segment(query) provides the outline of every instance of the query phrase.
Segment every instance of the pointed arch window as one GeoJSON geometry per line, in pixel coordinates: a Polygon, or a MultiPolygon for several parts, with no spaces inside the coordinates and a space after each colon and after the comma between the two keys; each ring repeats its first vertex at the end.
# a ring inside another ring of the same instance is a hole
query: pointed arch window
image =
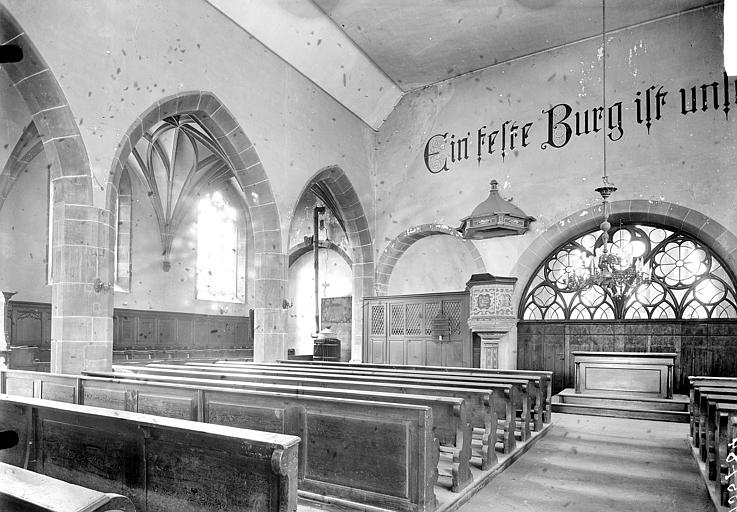
{"type": "Polygon", "coordinates": [[[250,214],[245,196],[237,181],[226,156],[216,139],[194,115],[181,114],[165,118],[150,129],[137,141],[127,161],[127,165],[143,184],[156,216],[162,245],[162,270],[167,273],[171,267],[170,257],[177,237],[188,237],[190,232],[182,233],[182,227],[192,219],[196,225],[194,247],[196,253],[194,294],[196,299],[245,303],[247,283],[246,267],[249,252],[253,250],[250,214]]]}
{"type": "Polygon", "coordinates": [[[239,285],[242,266],[239,256],[244,253],[239,247],[243,237],[239,235],[237,209],[231,206],[219,190],[205,195],[199,202],[197,210],[197,264],[196,295],[197,299],[237,302],[244,302],[243,291],[239,285]]]}
{"type": "Polygon", "coordinates": [[[648,284],[626,290],[623,296],[615,296],[607,289],[597,286],[573,292],[566,291],[565,278],[568,270],[578,264],[582,257],[593,255],[601,249],[601,230],[591,231],[561,246],[543,262],[525,291],[521,311],[522,320],[597,320],[710,319],[737,318],[737,303],[734,280],[716,255],[702,243],[690,236],[665,228],[641,224],[621,226],[613,232],[609,243],[610,250],[637,258],[642,257],[645,264],[652,266],[652,281],[648,284]]]}

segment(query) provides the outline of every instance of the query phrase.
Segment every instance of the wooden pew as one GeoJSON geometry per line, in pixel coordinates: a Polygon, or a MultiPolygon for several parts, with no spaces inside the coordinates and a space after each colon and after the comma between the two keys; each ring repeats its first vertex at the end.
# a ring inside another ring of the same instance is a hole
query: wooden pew
{"type": "Polygon", "coordinates": [[[725,500],[728,499],[726,456],[731,439],[728,432],[731,419],[737,416],[737,378],[694,376],[690,376],[690,393],[689,410],[691,418],[690,424],[692,443],[699,451],[700,458],[705,462],[708,479],[714,480],[716,495],[723,505],[727,505],[725,500]]]}
{"type": "Polygon", "coordinates": [[[43,397],[194,420],[210,423],[294,434],[302,437],[298,473],[300,493],[308,496],[325,494],[363,506],[389,507],[393,510],[431,511],[435,508],[434,485],[437,479],[438,447],[432,437],[432,409],[422,406],[319,396],[301,395],[216,387],[220,382],[209,381],[210,387],[170,383],[150,383],[139,380],[101,378],[85,376],[52,375],[34,372],[6,371],[2,374],[3,389],[9,393],[39,395],[43,397]]]}
{"type": "Polygon", "coordinates": [[[415,369],[368,368],[361,365],[342,366],[289,364],[285,365],[277,363],[255,363],[239,361],[221,361],[214,364],[210,362],[186,362],[185,365],[202,367],[213,366],[221,366],[229,368],[242,368],[246,369],[261,368],[268,370],[282,371],[286,370],[292,372],[354,374],[387,377],[396,377],[421,381],[429,379],[486,384],[492,382],[526,382],[527,393],[530,400],[528,407],[530,411],[532,429],[539,432],[543,426],[547,387],[542,377],[528,374],[502,375],[474,372],[437,372],[419,367],[415,369]]]}
{"type": "MultiPolygon", "coordinates": [[[[716,402],[716,425],[714,458],[716,462],[715,481],[715,491],[722,505],[727,506],[727,501],[729,493],[727,488],[729,484],[727,477],[730,472],[727,456],[732,451],[730,444],[736,437],[730,437],[729,427],[731,419],[737,419],[737,403],[716,402]]],[[[737,463],[733,463],[731,469],[737,468],[737,463]]],[[[733,432],[732,435],[737,434],[737,432],[733,432]]]]}
{"type": "Polygon", "coordinates": [[[297,437],[180,420],[16,396],[0,395],[0,430],[15,430],[21,439],[18,445],[0,452],[0,461],[20,467],[26,466],[43,475],[104,492],[114,489],[127,496],[139,512],[159,512],[166,510],[185,512],[264,510],[284,512],[296,510],[297,450],[300,441],[297,437]]]}
{"type": "Polygon", "coordinates": [[[494,405],[500,401],[507,407],[506,414],[512,414],[512,404],[515,400],[516,388],[510,385],[497,385],[495,390],[413,385],[398,385],[359,381],[343,382],[335,380],[295,377],[274,377],[254,375],[246,377],[236,374],[219,375],[203,373],[185,369],[174,370],[158,368],[127,366],[114,372],[85,372],[86,374],[104,377],[118,377],[133,378],[155,382],[184,382],[194,385],[211,385],[213,379],[218,381],[218,386],[226,386],[238,389],[269,388],[273,386],[293,386],[299,389],[315,388],[329,388],[398,394],[407,394],[463,398],[469,409],[474,441],[474,456],[480,456],[484,470],[496,463],[495,445],[498,437],[504,453],[510,453],[516,446],[515,434],[502,426],[498,428],[498,423],[494,405]]]}
{"type": "Polygon", "coordinates": [[[414,374],[409,376],[399,375],[371,375],[363,373],[358,373],[331,371],[327,372],[305,371],[290,369],[263,369],[259,367],[245,366],[224,368],[216,364],[198,363],[181,365],[160,363],[147,364],[146,368],[178,370],[184,368],[191,368],[204,373],[212,373],[216,375],[222,372],[226,372],[240,375],[278,377],[299,377],[325,379],[336,381],[354,382],[355,380],[393,384],[398,385],[407,383],[429,386],[457,387],[466,389],[471,388],[476,389],[493,388],[501,384],[510,384],[518,389],[514,394],[512,414],[507,415],[507,406],[502,403],[495,403],[498,423],[506,431],[513,433],[519,428],[521,440],[526,441],[530,436],[530,400],[527,393],[529,380],[503,377],[498,379],[486,379],[464,378],[448,379],[431,375],[414,374]]]}
{"type": "MultiPolygon", "coordinates": [[[[294,396],[311,395],[340,398],[420,405],[430,407],[433,412],[433,431],[442,445],[440,451],[444,458],[449,458],[450,471],[440,470],[441,475],[451,477],[451,489],[456,493],[472,481],[470,469],[471,445],[471,427],[468,409],[463,398],[441,397],[422,395],[405,395],[372,391],[347,390],[276,385],[243,386],[239,388],[290,394],[294,396]]],[[[77,377],[30,372],[13,371],[9,370],[2,373],[1,385],[10,393],[48,398],[77,403],[84,399],[85,394],[82,390],[96,381],[137,382],[123,379],[103,379],[87,376],[77,377]]],[[[194,385],[190,383],[186,387],[208,391],[221,384],[210,380],[201,380],[194,385]]],[[[194,404],[195,410],[182,413],[187,417],[201,421],[210,421],[197,410],[194,404]]],[[[121,405],[128,410],[136,410],[135,401],[131,399],[121,405]]],[[[120,407],[122,402],[111,403],[111,407],[120,407]]],[[[128,391],[135,394],[141,390],[132,389],[128,391]]],[[[120,393],[118,389],[110,393],[120,393]]],[[[123,376],[132,374],[119,374],[123,376]]]]}
{"type": "MultiPolygon", "coordinates": [[[[205,371],[201,368],[192,368],[185,366],[148,365],[141,367],[127,366],[121,367],[113,366],[115,372],[130,372],[169,377],[183,377],[195,379],[212,379],[220,381],[243,381],[262,384],[280,384],[348,389],[373,390],[392,393],[417,394],[436,396],[451,396],[465,398],[471,409],[472,424],[474,428],[474,439],[479,439],[482,443],[482,458],[491,461],[495,455],[494,446],[497,440],[501,442],[504,453],[510,453],[516,446],[514,417],[517,406],[522,407],[526,400],[519,383],[497,383],[480,387],[473,387],[454,382],[436,381],[402,381],[398,379],[391,381],[375,378],[370,380],[354,376],[318,375],[314,374],[300,375],[294,372],[265,374],[231,371],[225,372],[220,369],[205,371]],[[487,407],[491,407],[492,413],[488,412],[487,407]],[[494,438],[495,432],[499,438],[494,438]]],[[[520,437],[525,439],[524,429],[520,437]]],[[[528,424],[522,420],[521,425],[528,424]]],[[[90,375],[99,375],[91,372],[90,375]]]]}
{"type": "Polygon", "coordinates": [[[700,447],[700,453],[702,460],[707,464],[708,478],[712,480],[716,478],[717,470],[719,464],[717,456],[718,450],[718,436],[717,431],[719,419],[718,414],[718,405],[723,404],[737,404],[737,390],[731,392],[722,388],[700,388],[699,400],[700,422],[703,426],[703,435],[700,447]]]}
{"type": "Polygon", "coordinates": [[[698,388],[702,386],[732,388],[737,389],[737,378],[727,377],[691,376],[689,376],[689,406],[690,428],[690,435],[694,446],[698,448],[700,444],[700,436],[698,435],[699,427],[698,421],[699,421],[698,407],[694,410],[694,405],[698,406],[698,401],[695,398],[695,394],[698,394],[698,388]]]}
{"type": "Polygon", "coordinates": [[[690,422],[690,432],[693,444],[706,467],[706,476],[713,481],[717,507],[722,506],[733,507],[727,502],[730,498],[729,485],[737,486],[733,475],[737,467],[737,458],[731,461],[726,456],[735,450],[730,445],[737,437],[737,378],[696,376],[690,376],[690,398],[689,402],[690,422]]]}
{"type": "MultiPolygon", "coordinates": [[[[398,370],[412,370],[438,372],[461,375],[465,374],[484,375],[517,376],[532,376],[541,379],[541,384],[545,407],[543,413],[543,422],[548,424],[551,420],[552,408],[551,404],[553,371],[527,370],[515,370],[480,368],[410,365],[370,363],[356,363],[325,361],[312,361],[280,360],[276,363],[258,363],[262,364],[284,364],[304,366],[323,367],[371,368],[379,370],[391,369],[398,370]]],[[[232,362],[226,359],[225,364],[232,362]]]]}
{"type": "Polygon", "coordinates": [[[706,433],[705,425],[702,420],[706,418],[705,414],[706,410],[702,410],[701,405],[700,396],[701,392],[717,393],[721,392],[730,393],[737,390],[737,382],[733,383],[725,381],[716,382],[704,381],[704,384],[694,383],[690,389],[689,407],[690,423],[693,425],[691,433],[693,446],[700,449],[706,433]]]}
{"type": "MultiPolygon", "coordinates": [[[[308,395],[420,405],[430,407],[433,412],[433,430],[441,445],[440,452],[444,459],[449,458],[449,472],[439,468],[440,475],[451,477],[451,491],[458,492],[471,482],[470,461],[472,450],[472,438],[469,408],[463,398],[388,393],[358,390],[292,386],[268,384],[259,386],[253,385],[246,389],[284,393],[296,396],[308,395]]],[[[70,376],[58,376],[45,373],[15,371],[10,370],[0,373],[0,389],[8,389],[13,394],[54,399],[78,404],[84,398],[84,394],[73,387],[85,385],[84,381],[70,381],[70,376]]],[[[497,460],[495,454],[492,461],[482,460],[481,469],[487,469],[495,464],[497,460]]],[[[211,387],[220,384],[211,380],[204,380],[199,387],[211,387]]],[[[189,415],[193,420],[204,421],[200,414],[196,411],[189,415]]],[[[95,380],[95,377],[83,376],[75,379],[95,380]]],[[[129,405],[127,410],[137,410],[129,405]]]]}
{"type": "Polygon", "coordinates": [[[129,499],[118,494],[100,492],[72,484],[5,463],[0,462],[0,509],[4,512],[135,512],[135,508],[129,499]]]}
{"type": "MultiPolygon", "coordinates": [[[[737,488],[737,472],[733,471],[737,468],[737,462],[728,463],[729,472],[722,475],[718,483],[719,487],[721,503],[726,506],[730,507],[730,511],[734,507],[734,503],[729,503],[730,496],[728,491],[730,487],[737,488]]],[[[727,424],[727,439],[732,440],[737,439],[737,412],[730,412],[727,424]]],[[[732,457],[737,458],[737,448],[730,445],[728,453],[732,454],[732,457]]]]}

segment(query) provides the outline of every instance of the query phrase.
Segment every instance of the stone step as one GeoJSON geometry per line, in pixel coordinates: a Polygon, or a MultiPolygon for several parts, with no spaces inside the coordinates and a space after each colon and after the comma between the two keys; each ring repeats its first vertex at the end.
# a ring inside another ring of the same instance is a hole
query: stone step
{"type": "Polygon", "coordinates": [[[584,404],[552,403],[552,411],[559,413],[617,417],[658,421],[674,422],[685,423],[689,423],[689,415],[687,411],[677,411],[646,409],[636,409],[625,407],[607,406],[584,404]]]}
{"type": "Polygon", "coordinates": [[[604,407],[611,407],[644,410],[679,411],[683,412],[688,410],[688,402],[662,399],[642,399],[611,397],[604,397],[592,395],[564,395],[559,397],[561,403],[575,405],[590,405],[604,407]]]}

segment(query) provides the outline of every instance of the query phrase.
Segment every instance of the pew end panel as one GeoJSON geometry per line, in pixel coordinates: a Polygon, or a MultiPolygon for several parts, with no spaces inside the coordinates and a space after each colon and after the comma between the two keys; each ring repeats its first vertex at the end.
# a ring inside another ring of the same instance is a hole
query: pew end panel
{"type": "Polygon", "coordinates": [[[135,512],[135,508],[129,499],[124,496],[96,491],[48,477],[44,475],[5,463],[0,463],[0,509],[4,512],[135,512]],[[43,488],[43,492],[38,491],[43,488]]]}
{"type": "MultiPolygon", "coordinates": [[[[24,437],[35,441],[16,447],[27,453],[26,459],[35,471],[47,476],[102,492],[126,495],[140,512],[175,510],[183,512],[262,510],[285,512],[296,510],[296,455],[300,438],[119,411],[60,403],[32,398],[0,396],[0,429],[11,429],[20,417],[27,424],[28,434],[24,437]]],[[[0,452],[0,457],[6,459],[5,452],[16,448],[0,452]]]]}
{"type": "Polygon", "coordinates": [[[354,502],[395,510],[418,511],[433,511],[436,505],[434,488],[438,475],[437,469],[439,452],[438,439],[434,436],[432,409],[425,406],[346,399],[339,399],[304,395],[299,397],[299,406],[295,406],[291,396],[277,393],[263,393],[262,399],[255,393],[246,401],[235,399],[236,395],[231,391],[208,390],[205,395],[206,421],[229,425],[242,425],[253,420],[256,408],[255,421],[272,421],[272,428],[283,428],[286,432],[303,438],[299,460],[299,488],[306,493],[333,495],[354,502]]]}

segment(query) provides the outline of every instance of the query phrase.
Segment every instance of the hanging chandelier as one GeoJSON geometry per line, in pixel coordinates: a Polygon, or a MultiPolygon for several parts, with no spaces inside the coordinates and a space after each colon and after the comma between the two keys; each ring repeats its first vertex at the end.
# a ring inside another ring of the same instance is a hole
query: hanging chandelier
{"type": "MultiPolygon", "coordinates": [[[[606,164],[606,133],[603,137],[603,186],[595,189],[602,197],[603,222],[599,225],[602,232],[599,239],[600,250],[593,249],[593,254],[588,255],[583,253],[567,267],[564,282],[566,291],[584,291],[594,286],[606,289],[616,298],[622,300],[628,291],[650,283],[652,273],[649,263],[644,263],[642,257],[635,257],[622,251],[614,243],[610,244],[610,234],[611,224],[609,220],[611,209],[608,198],[618,189],[608,179],[606,164]]],[[[606,77],[605,0],[602,0],[602,94],[603,105],[602,112],[606,112],[606,77]]]]}
{"type": "Polygon", "coordinates": [[[581,254],[566,270],[565,291],[587,290],[593,286],[599,286],[608,290],[614,297],[623,298],[628,290],[637,288],[650,283],[652,274],[650,265],[644,262],[642,256],[634,257],[626,252],[620,250],[614,243],[610,244],[610,234],[611,224],[608,219],[611,212],[609,197],[617,190],[605,174],[603,178],[604,186],[595,189],[602,197],[603,222],[599,225],[602,232],[599,238],[600,250],[594,250],[592,255],[581,254]]]}

